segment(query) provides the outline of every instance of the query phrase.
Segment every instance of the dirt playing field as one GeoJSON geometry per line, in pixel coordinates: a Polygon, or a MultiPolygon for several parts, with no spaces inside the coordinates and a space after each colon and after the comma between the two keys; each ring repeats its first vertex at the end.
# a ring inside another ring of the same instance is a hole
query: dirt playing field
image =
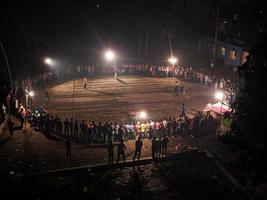
{"type": "MultiPolygon", "coordinates": [[[[214,90],[198,84],[180,81],[185,87],[186,91],[185,95],[176,96],[174,92],[175,82],[176,78],[160,78],[131,76],[119,76],[117,80],[112,77],[101,77],[89,78],[88,80],[86,89],[83,88],[83,79],[70,80],[51,86],[48,90],[50,99],[47,107],[48,111],[63,118],[67,117],[82,120],[90,120],[103,121],[107,120],[112,121],[124,121],[137,116],[140,111],[145,111],[147,114],[147,119],[157,119],[165,117],[177,117],[180,113],[181,104],[184,103],[187,109],[187,114],[193,114],[198,110],[202,110],[207,103],[211,101],[214,102],[213,96],[214,90]],[[74,82],[76,87],[73,89],[74,82]]],[[[43,101],[42,91],[39,91],[36,96],[40,98],[35,98],[35,104],[40,105],[43,101]]]]}

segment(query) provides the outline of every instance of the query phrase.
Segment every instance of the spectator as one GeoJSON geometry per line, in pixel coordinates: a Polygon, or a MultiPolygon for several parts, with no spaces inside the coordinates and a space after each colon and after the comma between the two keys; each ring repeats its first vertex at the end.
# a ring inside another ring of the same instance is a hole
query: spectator
{"type": "Polygon", "coordinates": [[[138,137],[138,139],[135,143],[135,151],[133,159],[134,162],[137,154],[138,154],[138,160],[140,160],[141,150],[143,146],[143,142],[142,142],[140,137],[138,137]]]}
{"type": "Polygon", "coordinates": [[[157,144],[156,137],[153,137],[151,145],[151,151],[152,157],[154,160],[157,156],[156,154],[157,150],[156,152],[157,148],[157,144]]]}
{"type": "Polygon", "coordinates": [[[111,140],[109,140],[107,145],[108,155],[108,162],[109,164],[113,164],[114,156],[114,150],[113,152],[114,146],[111,140]]]}
{"type": "Polygon", "coordinates": [[[65,142],[66,150],[67,160],[71,160],[70,161],[72,160],[71,149],[71,142],[69,137],[68,136],[65,142]]]}
{"type": "Polygon", "coordinates": [[[125,159],[125,154],[126,146],[123,142],[123,140],[121,140],[117,147],[118,158],[117,159],[117,163],[119,163],[121,155],[122,157],[122,158],[125,164],[126,160],[125,159]]]}
{"type": "Polygon", "coordinates": [[[10,119],[12,118],[9,118],[8,123],[8,127],[10,134],[10,138],[12,138],[13,134],[14,126],[14,122],[10,119]]]}
{"type": "Polygon", "coordinates": [[[167,137],[165,135],[162,141],[163,145],[162,150],[162,154],[166,156],[167,152],[167,145],[169,141],[167,137]]]}

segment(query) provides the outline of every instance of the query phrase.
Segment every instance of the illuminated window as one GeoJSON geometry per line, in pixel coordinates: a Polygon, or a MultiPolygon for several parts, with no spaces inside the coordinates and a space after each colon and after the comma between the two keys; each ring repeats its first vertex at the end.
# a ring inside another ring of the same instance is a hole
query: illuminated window
{"type": "Polygon", "coordinates": [[[229,56],[230,59],[232,60],[236,60],[237,54],[236,56],[236,51],[235,50],[231,50],[229,56]]]}
{"type": "Polygon", "coordinates": [[[226,56],[225,55],[226,52],[225,47],[221,47],[220,49],[220,53],[222,56],[226,56]]]}
{"type": "Polygon", "coordinates": [[[249,52],[245,51],[242,52],[242,56],[241,61],[243,65],[247,60],[247,56],[249,55],[249,52]]]}

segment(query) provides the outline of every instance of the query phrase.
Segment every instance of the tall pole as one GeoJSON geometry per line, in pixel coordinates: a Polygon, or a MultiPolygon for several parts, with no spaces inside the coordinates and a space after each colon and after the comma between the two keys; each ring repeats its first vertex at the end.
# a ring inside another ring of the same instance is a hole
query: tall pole
{"type": "Polygon", "coordinates": [[[217,0],[217,4],[216,15],[216,20],[215,29],[214,44],[212,50],[212,56],[211,63],[211,67],[215,67],[214,66],[216,62],[216,56],[217,42],[218,32],[219,16],[219,1],[221,0],[217,0]]]}
{"type": "Polygon", "coordinates": [[[10,68],[6,54],[2,43],[1,41],[0,45],[1,43],[1,48],[3,52],[5,59],[6,64],[8,71],[10,81],[12,92],[13,90],[13,82],[10,70],[10,68]]]}
{"type": "MultiPolygon", "coordinates": [[[[170,34],[168,32],[168,39],[169,45],[171,56],[172,59],[173,57],[172,44],[171,43],[170,34]]],[[[168,29],[168,31],[169,31],[169,30],[168,29]]]]}
{"type": "Polygon", "coordinates": [[[140,30],[139,32],[139,37],[138,50],[138,56],[140,57],[141,56],[141,52],[142,40],[142,34],[140,30]]]}
{"type": "Polygon", "coordinates": [[[75,78],[73,81],[73,90],[72,103],[72,118],[74,118],[74,101],[75,87],[75,78]]]}
{"type": "Polygon", "coordinates": [[[219,136],[219,132],[221,120],[222,109],[223,103],[223,99],[222,97],[221,102],[220,112],[219,115],[220,115],[219,118],[218,125],[217,126],[216,135],[219,136]]]}
{"type": "Polygon", "coordinates": [[[145,52],[147,55],[148,51],[149,37],[149,32],[148,34],[149,29],[148,31],[148,26],[147,24],[146,37],[146,41],[145,52]]]}

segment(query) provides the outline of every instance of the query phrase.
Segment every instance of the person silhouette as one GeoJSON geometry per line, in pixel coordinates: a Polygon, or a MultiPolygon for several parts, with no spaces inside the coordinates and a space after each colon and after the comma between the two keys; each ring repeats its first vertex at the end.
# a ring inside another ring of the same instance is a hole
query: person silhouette
{"type": "Polygon", "coordinates": [[[140,160],[141,151],[143,144],[143,142],[142,142],[140,137],[138,137],[138,139],[135,143],[135,151],[133,159],[134,162],[137,154],[138,154],[138,160],[140,160]]]}

